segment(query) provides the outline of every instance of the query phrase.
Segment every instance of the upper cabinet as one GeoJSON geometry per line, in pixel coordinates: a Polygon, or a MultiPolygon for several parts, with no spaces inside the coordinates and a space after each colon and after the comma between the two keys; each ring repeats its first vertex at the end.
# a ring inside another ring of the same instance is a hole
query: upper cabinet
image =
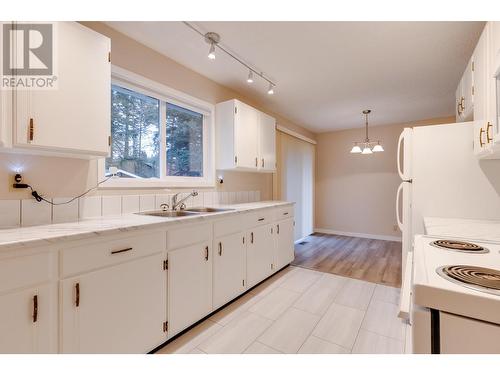
{"type": "Polygon", "coordinates": [[[240,101],[234,99],[217,104],[216,109],[216,143],[217,169],[229,170],[272,172],[276,171],[276,124],[275,119],[240,101]]]}
{"type": "MultiPolygon", "coordinates": [[[[111,69],[110,56],[111,46],[110,39],[76,22],[54,22],[53,27],[53,72],[55,87],[51,89],[44,88],[14,89],[8,94],[2,93],[2,122],[3,146],[32,153],[46,153],[56,156],[61,155],[87,158],[107,156],[109,152],[110,120],[110,99],[111,69]]],[[[12,42],[11,49],[12,56],[19,56],[23,47],[21,43],[12,42]]]]}
{"type": "Polygon", "coordinates": [[[488,22],[485,26],[473,53],[473,101],[474,145],[474,154],[480,158],[491,159],[496,159],[500,158],[500,145],[499,110],[498,79],[500,72],[500,22],[488,22]]]}

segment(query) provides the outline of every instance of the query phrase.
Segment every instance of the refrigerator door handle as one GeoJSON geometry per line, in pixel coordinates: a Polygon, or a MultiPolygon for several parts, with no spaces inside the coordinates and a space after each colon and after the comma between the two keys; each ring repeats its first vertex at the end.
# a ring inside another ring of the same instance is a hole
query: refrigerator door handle
{"type": "MultiPolygon", "coordinates": [[[[404,136],[405,132],[403,131],[400,135],[399,137],[397,149],[397,166],[398,172],[402,180],[405,180],[404,172],[401,168],[401,146],[404,141],[404,136]]],[[[404,159],[403,162],[404,164],[404,159]]]]}
{"type": "Polygon", "coordinates": [[[405,182],[402,182],[399,186],[397,191],[396,200],[396,213],[397,223],[399,228],[403,233],[403,223],[401,220],[399,209],[400,205],[400,197],[401,197],[404,185],[405,182]]]}

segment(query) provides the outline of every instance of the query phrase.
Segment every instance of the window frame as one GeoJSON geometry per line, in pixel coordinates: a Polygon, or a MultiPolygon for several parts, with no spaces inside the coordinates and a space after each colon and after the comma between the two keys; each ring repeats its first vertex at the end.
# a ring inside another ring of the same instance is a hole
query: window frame
{"type": "MultiPolygon", "coordinates": [[[[112,73],[111,84],[143,94],[159,100],[160,106],[160,177],[143,179],[137,178],[112,178],[101,184],[99,188],[139,188],[200,187],[215,187],[215,181],[215,105],[199,99],[149,79],[116,66],[112,66],[112,73]],[[203,177],[166,176],[166,152],[166,112],[167,102],[202,114],[203,118],[203,177]]],[[[105,158],[98,160],[98,178],[100,182],[105,179],[105,158]]]]}

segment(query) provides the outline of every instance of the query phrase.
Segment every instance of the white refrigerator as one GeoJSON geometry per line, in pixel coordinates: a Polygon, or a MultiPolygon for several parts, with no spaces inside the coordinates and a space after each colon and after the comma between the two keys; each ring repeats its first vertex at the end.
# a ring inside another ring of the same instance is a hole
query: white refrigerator
{"type": "Polygon", "coordinates": [[[416,234],[425,234],[423,222],[424,217],[462,218],[471,219],[500,220],[500,160],[479,160],[473,153],[473,122],[404,128],[399,140],[397,158],[398,169],[402,181],[397,193],[396,204],[398,224],[402,232],[403,285],[411,265],[411,258],[407,255],[413,250],[413,239],[416,234]]]}

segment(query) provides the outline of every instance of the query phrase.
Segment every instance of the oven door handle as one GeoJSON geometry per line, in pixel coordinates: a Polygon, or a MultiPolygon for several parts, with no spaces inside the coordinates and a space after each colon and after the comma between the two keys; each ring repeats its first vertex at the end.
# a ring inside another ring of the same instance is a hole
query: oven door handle
{"type": "Polygon", "coordinates": [[[407,254],[406,260],[404,278],[402,281],[402,285],[400,297],[400,301],[398,317],[405,320],[409,321],[410,319],[411,301],[412,281],[412,273],[413,255],[412,251],[407,254]]]}

